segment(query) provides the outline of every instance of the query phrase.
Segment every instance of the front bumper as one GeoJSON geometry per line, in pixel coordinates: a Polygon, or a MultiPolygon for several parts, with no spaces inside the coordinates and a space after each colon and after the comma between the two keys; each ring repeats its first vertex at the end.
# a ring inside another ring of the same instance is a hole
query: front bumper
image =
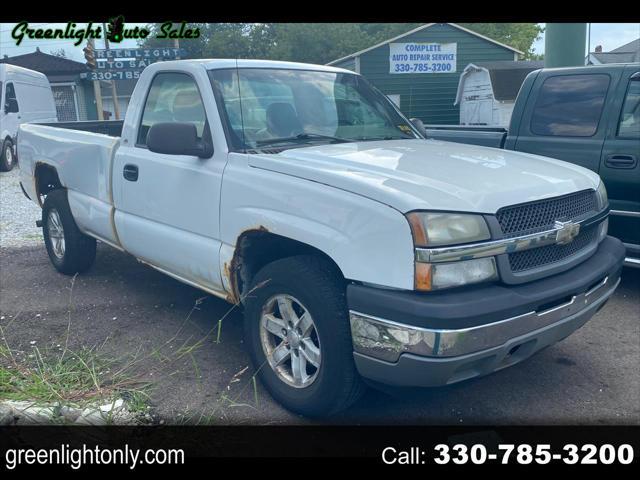
{"type": "Polygon", "coordinates": [[[486,285],[470,289],[430,294],[384,290],[356,285],[350,285],[347,291],[356,366],[363,377],[383,383],[397,385],[434,386],[448,384],[490,373],[521,361],[539,350],[564,338],[583,325],[604,305],[619,283],[625,249],[621,242],[608,236],[592,257],[567,272],[526,284],[514,286],[486,285]]]}

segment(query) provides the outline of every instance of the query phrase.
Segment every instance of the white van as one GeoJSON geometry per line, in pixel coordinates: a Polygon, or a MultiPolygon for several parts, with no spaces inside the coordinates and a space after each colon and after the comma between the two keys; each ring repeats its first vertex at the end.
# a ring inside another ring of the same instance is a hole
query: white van
{"type": "Polygon", "coordinates": [[[0,124],[0,171],[8,171],[12,169],[16,160],[16,137],[19,125],[23,123],[36,123],[57,122],[57,116],[54,98],[49,82],[44,74],[28,69],[8,64],[0,64],[0,124]]]}

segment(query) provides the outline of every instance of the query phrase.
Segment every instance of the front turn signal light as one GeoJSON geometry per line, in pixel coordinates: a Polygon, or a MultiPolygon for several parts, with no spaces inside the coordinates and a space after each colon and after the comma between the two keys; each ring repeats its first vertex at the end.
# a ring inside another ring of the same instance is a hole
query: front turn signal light
{"type": "Polygon", "coordinates": [[[428,263],[415,262],[415,290],[430,291],[432,288],[432,265],[428,263]]]}

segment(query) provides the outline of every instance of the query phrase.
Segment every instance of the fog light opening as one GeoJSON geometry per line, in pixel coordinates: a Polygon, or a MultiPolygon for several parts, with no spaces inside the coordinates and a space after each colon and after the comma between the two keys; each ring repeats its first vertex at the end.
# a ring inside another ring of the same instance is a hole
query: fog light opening
{"type": "Polygon", "coordinates": [[[517,345],[513,347],[508,351],[507,357],[509,357],[513,355],[520,349],[521,345],[517,345]]]}

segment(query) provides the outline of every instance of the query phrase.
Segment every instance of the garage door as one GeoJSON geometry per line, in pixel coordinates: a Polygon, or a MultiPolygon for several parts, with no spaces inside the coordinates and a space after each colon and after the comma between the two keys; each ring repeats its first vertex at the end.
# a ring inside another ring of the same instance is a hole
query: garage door
{"type": "Polygon", "coordinates": [[[77,121],[78,119],[75,92],[73,86],[69,85],[62,86],[51,86],[53,92],[56,108],[58,121],[77,121]]]}

